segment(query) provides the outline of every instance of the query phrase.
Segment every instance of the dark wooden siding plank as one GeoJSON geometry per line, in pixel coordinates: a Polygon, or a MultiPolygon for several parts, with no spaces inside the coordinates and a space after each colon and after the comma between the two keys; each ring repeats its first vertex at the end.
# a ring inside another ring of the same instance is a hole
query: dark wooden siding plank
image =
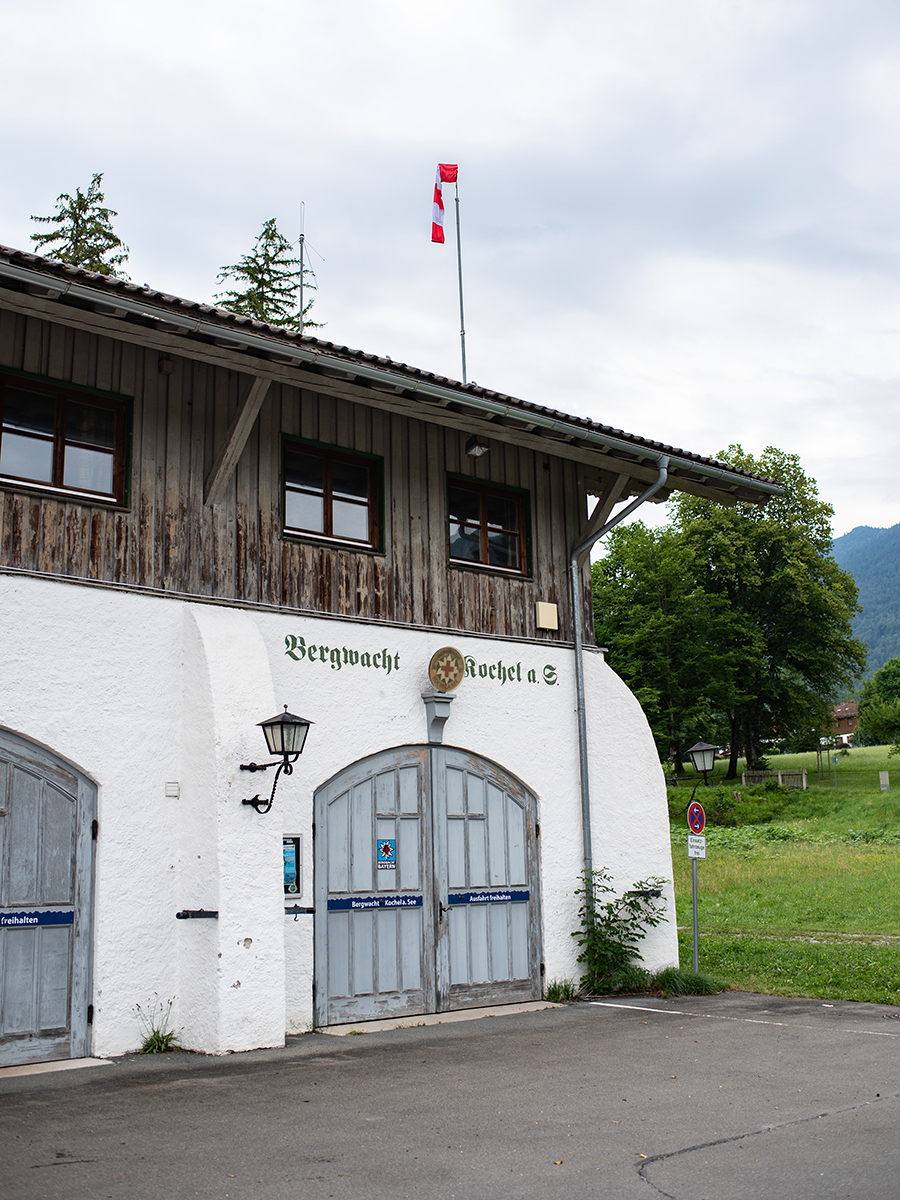
{"type": "Polygon", "coordinates": [[[201,570],[203,526],[203,505],[202,498],[205,479],[205,450],[208,400],[208,394],[212,387],[215,369],[196,362],[190,362],[187,367],[191,399],[190,436],[190,459],[187,521],[183,534],[188,550],[186,568],[182,577],[183,585],[190,594],[199,594],[201,590],[201,570]]]}
{"type": "Polygon", "coordinates": [[[407,584],[411,594],[411,619],[418,624],[429,624],[429,613],[427,601],[426,578],[429,565],[427,561],[427,507],[428,501],[424,431],[422,423],[414,421],[409,423],[408,438],[408,495],[409,551],[407,584]]]}
{"type": "Polygon", "coordinates": [[[390,418],[390,455],[392,466],[392,485],[390,493],[390,502],[392,537],[389,584],[385,617],[390,620],[405,622],[413,619],[412,591],[410,579],[411,552],[409,518],[409,492],[402,482],[409,461],[408,440],[408,422],[394,413],[390,418]]]}
{"type": "Polygon", "coordinates": [[[426,489],[423,501],[427,515],[425,580],[427,623],[444,626],[448,624],[448,610],[445,517],[446,493],[444,464],[446,460],[446,431],[440,426],[424,425],[426,449],[426,489]]]}
{"type": "Polygon", "coordinates": [[[182,466],[182,453],[189,453],[189,443],[185,443],[182,416],[184,410],[182,373],[183,363],[179,362],[170,374],[160,373],[160,404],[165,403],[167,414],[164,467],[164,507],[162,517],[162,583],[165,588],[177,590],[182,583],[183,550],[182,545],[182,484],[186,472],[182,466]]]}
{"type": "Polygon", "coordinates": [[[67,366],[66,378],[79,385],[97,388],[98,339],[82,331],[71,330],[70,362],[67,366]]]}
{"type": "Polygon", "coordinates": [[[18,368],[21,361],[25,318],[8,310],[0,309],[0,365],[14,368],[18,368]]]}
{"type": "Polygon", "coordinates": [[[260,445],[259,512],[259,553],[260,595],[267,603],[282,604],[281,506],[277,482],[280,476],[273,463],[278,455],[280,444],[281,392],[274,396],[270,393],[264,401],[257,421],[260,445]]]}
{"type": "Polygon", "coordinates": [[[117,512],[115,516],[113,579],[117,582],[131,582],[137,578],[137,547],[135,515],[139,510],[141,449],[142,445],[140,411],[142,407],[142,398],[136,394],[136,367],[137,349],[131,344],[115,343],[117,355],[116,365],[117,370],[111,381],[114,390],[124,395],[135,397],[131,407],[130,417],[131,457],[128,475],[126,479],[126,495],[127,513],[117,512]]]}
{"type": "Polygon", "coordinates": [[[380,548],[380,553],[370,558],[369,563],[371,571],[371,593],[370,606],[362,611],[374,618],[383,618],[387,609],[387,592],[392,540],[392,512],[389,497],[394,475],[394,465],[391,458],[390,417],[381,409],[372,412],[371,433],[371,450],[382,459],[384,494],[382,498],[383,516],[383,542],[380,548]]]}
{"type": "Polygon", "coordinates": [[[32,373],[41,374],[43,370],[43,352],[45,323],[33,317],[27,317],[22,357],[21,369],[32,373]]]}

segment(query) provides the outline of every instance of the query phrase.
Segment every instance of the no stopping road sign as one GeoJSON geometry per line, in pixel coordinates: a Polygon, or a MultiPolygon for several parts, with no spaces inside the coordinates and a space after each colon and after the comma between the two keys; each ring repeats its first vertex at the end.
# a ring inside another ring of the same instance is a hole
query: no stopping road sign
{"type": "Polygon", "coordinates": [[[689,806],[687,813],[688,824],[691,830],[694,834],[701,834],[705,827],[706,819],[704,810],[701,804],[697,802],[692,802],[689,806]]]}

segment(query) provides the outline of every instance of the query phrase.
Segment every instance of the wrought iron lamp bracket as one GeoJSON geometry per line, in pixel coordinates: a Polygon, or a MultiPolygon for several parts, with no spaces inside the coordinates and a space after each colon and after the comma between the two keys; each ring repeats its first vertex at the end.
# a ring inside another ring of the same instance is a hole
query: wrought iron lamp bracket
{"type": "Polygon", "coordinates": [[[286,775],[291,775],[293,771],[293,764],[299,757],[299,752],[289,755],[285,755],[283,761],[260,764],[253,763],[247,764],[240,764],[240,769],[253,772],[267,769],[271,766],[277,767],[270,796],[266,799],[261,799],[258,794],[251,798],[242,800],[242,804],[254,807],[258,813],[265,814],[271,809],[279,778],[282,772],[286,775]]]}

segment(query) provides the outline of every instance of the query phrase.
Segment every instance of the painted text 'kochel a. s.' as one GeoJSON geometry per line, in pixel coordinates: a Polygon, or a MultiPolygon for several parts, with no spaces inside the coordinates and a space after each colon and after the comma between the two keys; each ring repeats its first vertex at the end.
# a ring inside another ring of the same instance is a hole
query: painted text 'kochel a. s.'
{"type": "Polygon", "coordinates": [[[517,683],[538,683],[542,681],[551,686],[558,684],[557,671],[553,665],[547,664],[542,668],[540,680],[537,670],[533,668],[523,669],[521,662],[506,665],[501,661],[490,663],[478,663],[472,656],[466,656],[465,660],[467,677],[487,679],[503,684],[508,682],[517,683]]]}

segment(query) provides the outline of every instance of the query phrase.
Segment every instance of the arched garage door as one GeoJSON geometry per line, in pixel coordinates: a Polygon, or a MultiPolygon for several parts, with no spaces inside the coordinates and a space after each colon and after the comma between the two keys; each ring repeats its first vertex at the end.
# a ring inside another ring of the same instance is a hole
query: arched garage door
{"type": "Polygon", "coordinates": [[[316,792],[316,1015],[320,1024],[337,1023],[533,999],[541,994],[536,804],[534,796],[514,777],[487,759],[450,747],[410,746],[385,751],[347,767],[316,792]]]}
{"type": "Polygon", "coordinates": [[[79,1057],[90,1054],[92,851],[96,788],[87,778],[49,752],[12,733],[0,730],[0,1066],[79,1057]]]}

